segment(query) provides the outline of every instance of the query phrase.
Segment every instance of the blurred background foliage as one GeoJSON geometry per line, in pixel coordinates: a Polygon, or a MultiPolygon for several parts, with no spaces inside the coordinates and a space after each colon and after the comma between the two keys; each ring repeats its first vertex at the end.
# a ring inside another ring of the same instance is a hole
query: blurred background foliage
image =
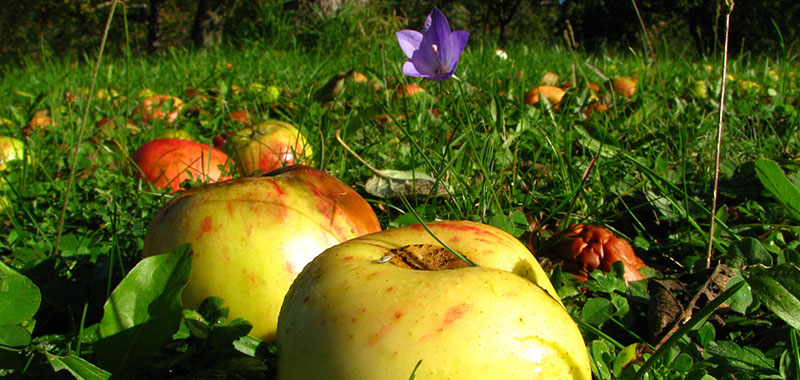
{"type": "MultiPolygon", "coordinates": [[[[274,48],[329,46],[354,46],[371,41],[377,35],[385,36],[399,27],[419,28],[430,9],[437,5],[449,17],[452,27],[470,30],[474,42],[492,44],[546,44],[563,43],[569,32],[579,48],[589,52],[613,49],[641,48],[644,43],[641,24],[636,13],[638,9],[650,40],[657,50],[684,54],[707,55],[719,52],[724,30],[724,12],[720,7],[721,0],[477,0],[399,0],[395,1],[353,0],[129,0],[118,3],[107,51],[111,54],[157,54],[165,48],[247,44],[258,41],[274,48]]],[[[0,65],[16,64],[52,56],[78,58],[98,47],[111,0],[39,0],[35,2],[5,1],[0,17],[0,65]]],[[[781,58],[795,57],[800,37],[797,27],[800,22],[800,0],[741,0],[736,2],[731,22],[732,54],[752,53],[772,55],[781,58]]]]}

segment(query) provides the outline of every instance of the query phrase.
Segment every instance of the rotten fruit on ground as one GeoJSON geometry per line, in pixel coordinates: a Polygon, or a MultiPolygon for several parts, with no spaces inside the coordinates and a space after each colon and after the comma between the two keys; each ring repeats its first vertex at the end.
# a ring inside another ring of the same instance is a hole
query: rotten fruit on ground
{"type": "Polygon", "coordinates": [[[16,160],[22,159],[24,155],[24,144],[22,141],[12,137],[4,136],[0,136],[0,171],[4,170],[9,162],[16,160]]]}
{"type": "Polygon", "coordinates": [[[304,159],[312,156],[312,149],[298,129],[290,123],[274,120],[268,120],[240,130],[228,137],[223,146],[224,151],[232,157],[241,171],[246,175],[250,175],[260,172],[268,172],[282,167],[304,162],[304,159]]]}
{"type": "Polygon", "coordinates": [[[446,249],[419,224],[388,230],[360,237],[332,247],[315,258],[298,276],[285,298],[278,322],[278,378],[282,380],[318,379],[339,380],[373,380],[407,378],[418,362],[423,360],[415,373],[416,379],[508,379],[521,377],[543,379],[591,379],[590,366],[583,338],[533,255],[514,237],[494,227],[467,221],[441,221],[426,224],[431,232],[447,245],[479,266],[471,267],[446,249]]]}
{"type": "Polygon", "coordinates": [[[176,120],[183,105],[182,99],[169,95],[152,95],[141,100],[141,104],[134,110],[134,114],[138,114],[143,122],[147,123],[153,120],[165,120],[168,125],[176,120]]]}
{"type": "Polygon", "coordinates": [[[192,179],[203,182],[215,182],[229,179],[231,162],[226,154],[217,148],[209,145],[187,140],[172,138],[158,139],[146,143],[133,154],[132,158],[138,167],[135,171],[135,175],[152,183],[159,188],[169,188],[173,193],[179,190],[182,182],[188,179],[192,179]]]}
{"type": "Polygon", "coordinates": [[[546,97],[552,105],[556,105],[560,103],[566,93],[564,90],[558,87],[547,85],[541,85],[525,93],[524,101],[526,105],[531,105],[538,103],[540,99],[540,95],[546,97]]]}
{"type": "Polygon", "coordinates": [[[608,86],[611,91],[617,94],[622,94],[625,98],[629,98],[634,95],[637,87],[638,79],[634,77],[626,76],[616,77],[612,79],[608,82],[608,86]]]}
{"type": "Polygon", "coordinates": [[[564,269],[582,281],[587,280],[590,273],[597,268],[605,272],[610,272],[613,262],[622,261],[625,268],[624,278],[628,281],[634,281],[646,279],[638,270],[647,265],[635,254],[631,245],[626,241],[618,237],[611,231],[601,226],[578,224],[570,227],[565,234],[556,235],[553,239],[560,239],[556,246],[556,250],[559,256],[566,261],[564,269]]]}
{"type": "Polygon", "coordinates": [[[405,84],[399,87],[396,92],[398,96],[405,97],[418,97],[423,95],[427,93],[424,88],[418,85],[411,83],[405,84]]]}
{"type": "Polygon", "coordinates": [[[267,340],[274,337],[280,305],[292,281],[305,265],[326,248],[352,238],[380,230],[380,226],[372,209],[358,193],[336,178],[320,170],[296,165],[275,171],[259,177],[249,177],[193,188],[169,202],[153,219],[145,236],[143,257],[164,253],[182,244],[190,243],[193,251],[191,276],[181,297],[185,308],[197,308],[205,298],[213,296],[222,298],[230,309],[229,319],[244,318],[253,324],[250,335],[267,340]]]}

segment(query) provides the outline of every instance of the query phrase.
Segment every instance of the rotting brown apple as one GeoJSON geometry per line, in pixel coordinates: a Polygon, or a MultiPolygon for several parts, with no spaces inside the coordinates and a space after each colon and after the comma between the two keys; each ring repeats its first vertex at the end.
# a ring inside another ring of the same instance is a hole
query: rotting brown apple
{"type": "Polygon", "coordinates": [[[431,233],[419,225],[387,230],[353,239],[328,249],[308,264],[292,285],[284,300],[278,323],[278,378],[282,380],[318,379],[337,380],[373,380],[407,378],[421,359],[415,374],[416,379],[502,379],[521,378],[590,380],[591,374],[588,355],[580,331],[558,299],[548,279],[531,253],[514,237],[494,227],[467,221],[441,221],[426,224],[431,233]],[[443,247],[439,240],[480,266],[471,267],[443,247]]]}
{"type": "Polygon", "coordinates": [[[566,271],[574,275],[581,281],[586,281],[593,270],[598,269],[609,272],[613,263],[621,261],[625,268],[624,277],[626,281],[634,281],[646,279],[638,270],[646,266],[644,262],[636,255],[631,245],[626,241],[618,237],[611,231],[601,226],[577,224],[572,226],[564,233],[553,237],[559,240],[556,247],[559,256],[567,261],[564,267],[566,271]]]}
{"type": "Polygon", "coordinates": [[[256,177],[247,177],[194,188],[178,196],[159,211],[150,224],[144,242],[143,257],[167,252],[181,244],[190,243],[193,251],[191,276],[182,296],[183,306],[196,309],[207,296],[221,297],[230,308],[229,318],[244,318],[254,325],[250,335],[267,340],[274,338],[279,309],[290,284],[307,263],[326,248],[355,237],[380,230],[380,225],[372,209],[361,196],[346,184],[321,170],[295,165],[256,177]]]}

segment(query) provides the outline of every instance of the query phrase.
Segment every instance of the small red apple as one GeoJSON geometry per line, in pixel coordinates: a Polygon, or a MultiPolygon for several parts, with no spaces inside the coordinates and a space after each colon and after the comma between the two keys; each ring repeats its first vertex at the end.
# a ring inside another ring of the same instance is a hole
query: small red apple
{"type": "Polygon", "coordinates": [[[524,99],[525,104],[532,105],[538,103],[540,98],[540,94],[546,97],[550,103],[554,106],[561,102],[562,99],[566,93],[564,90],[558,87],[547,85],[541,85],[526,93],[524,99]]]}
{"type": "Polygon", "coordinates": [[[268,172],[282,167],[300,163],[304,157],[310,157],[312,153],[311,148],[298,129],[289,123],[273,120],[268,120],[243,129],[227,137],[222,149],[231,156],[244,174],[251,175],[260,172],[268,172]]]}
{"type": "Polygon", "coordinates": [[[418,94],[422,94],[427,92],[421,86],[414,84],[405,84],[397,89],[397,95],[405,97],[408,96],[414,96],[418,94]]]}
{"type": "Polygon", "coordinates": [[[228,156],[223,152],[215,147],[188,140],[168,138],[154,140],[145,144],[133,154],[132,158],[140,170],[136,172],[137,176],[146,180],[161,188],[171,188],[173,193],[179,190],[182,181],[189,179],[212,182],[222,181],[230,178],[227,168],[230,162],[228,156]]]}

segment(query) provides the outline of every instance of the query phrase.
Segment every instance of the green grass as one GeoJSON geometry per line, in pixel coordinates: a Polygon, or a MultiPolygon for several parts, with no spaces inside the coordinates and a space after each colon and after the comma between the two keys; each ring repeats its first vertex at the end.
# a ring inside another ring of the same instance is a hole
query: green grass
{"type": "MultiPolygon", "coordinates": [[[[0,347],[0,375],[53,377],[55,361],[44,354],[60,355],[72,371],[78,356],[97,365],[93,349],[104,302],[121,279],[139,262],[146,225],[171,196],[135,178],[128,155],[166,128],[186,129],[203,142],[241,126],[230,121],[230,112],[245,109],[257,120],[276,118],[296,124],[313,145],[315,164],[359,190],[375,209],[384,228],[414,223],[417,219],[467,219],[493,224],[523,239],[547,265],[550,238],[575,223],[602,224],[629,241],[650,267],[652,279],[625,286],[618,273],[596,274],[580,285],[559,267],[546,265],[556,288],[583,331],[596,379],[631,378],[643,365],[650,369],[644,378],[798,378],[797,326],[765,295],[776,289],[760,285],[767,276],[796,289],[798,265],[798,219],[786,206],[794,195],[769,193],[758,177],[757,158],[775,160],[796,188],[800,162],[797,62],[745,56],[732,61],[723,140],[718,224],[713,261],[728,264],[737,281],[744,279],[749,286],[727,299],[730,307],[717,308],[701,296],[689,328],[683,329],[650,361],[652,351],[628,356],[633,347],[655,346],[661,337],[650,336],[647,282],[675,278],[687,287],[678,302],[684,307],[710,275],[704,271],[713,179],[721,59],[694,60],[663,53],[651,64],[639,53],[589,55],[559,46],[513,46],[508,49],[509,60],[500,60],[490,42],[471,41],[460,62],[456,80],[434,83],[403,77],[400,68],[404,58],[391,33],[402,27],[397,20],[373,15],[365,21],[376,32],[363,33],[353,15],[303,32],[293,43],[265,44],[198,52],[174,49],[157,58],[104,57],[95,88],[118,93],[115,98],[93,98],[83,142],[76,142],[94,58],[50,58],[7,70],[0,81],[0,134],[25,139],[27,161],[16,161],[2,175],[2,191],[9,204],[0,217],[0,253],[3,263],[31,279],[44,295],[37,315],[24,323],[34,333],[30,344],[0,347]],[[338,128],[349,146],[376,169],[415,170],[447,183],[450,195],[382,199],[366,192],[364,184],[374,173],[342,148],[333,135],[338,128]],[[141,131],[95,126],[105,116],[120,122],[131,117],[144,89],[181,97],[191,106],[174,125],[138,123],[141,131]],[[585,117],[583,111],[589,100],[586,82],[604,82],[587,62],[607,76],[638,76],[637,93],[629,99],[600,90],[614,104],[609,111],[585,117]],[[523,97],[549,70],[576,84],[557,109],[523,104],[523,97]],[[325,105],[314,100],[315,92],[337,73],[352,69],[364,74],[379,87],[348,81],[335,102],[325,105]],[[79,148],[74,190],[68,200],[59,252],[53,252],[72,149],[79,148]],[[25,136],[22,130],[36,111],[48,109],[53,125],[25,136]],[[429,96],[399,98],[394,92],[403,82],[423,85],[429,96]],[[268,102],[251,84],[275,85],[285,90],[276,102],[268,102]],[[704,100],[690,93],[689,83],[702,80],[709,85],[710,98],[704,100]],[[749,79],[762,85],[759,91],[743,91],[736,84],[749,79]],[[189,87],[209,96],[206,100],[186,96],[189,87]],[[64,99],[67,92],[78,94],[75,100],[64,99]]],[[[234,334],[214,345],[200,337],[178,333],[136,372],[143,378],[206,377],[218,372],[231,377],[274,377],[274,348],[234,334]],[[249,364],[235,371],[225,366],[235,357],[249,364]]],[[[207,323],[215,329],[235,331],[236,325],[207,323]]],[[[205,318],[217,310],[211,306],[198,312],[205,318]]]]}

